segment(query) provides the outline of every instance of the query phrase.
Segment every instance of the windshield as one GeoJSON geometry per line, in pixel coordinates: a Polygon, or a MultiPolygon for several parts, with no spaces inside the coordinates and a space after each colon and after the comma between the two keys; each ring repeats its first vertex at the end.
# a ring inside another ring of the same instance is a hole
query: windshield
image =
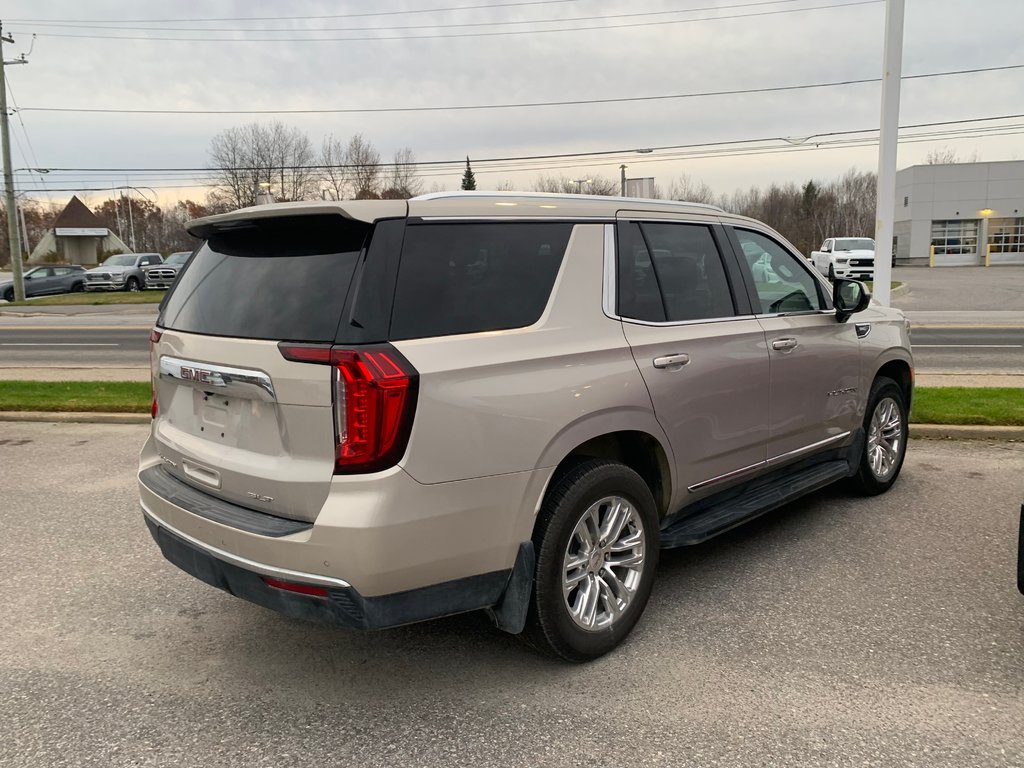
{"type": "Polygon", "coordinates": [[[845,238],[836,240],[835,250],[840,251],[863,250],[869,250],[873,251],[875,247],[874,241],[868,238],[845,238]]]}
{"type": "Polygon", "coordinates": [[[134,266],[136,256],[132,254],[119,254],[110,257],[103,262],[103,266],[134,266]]]}
{"type": "Polygon", "coordinates": [[[180,264],[184,264],[188,259],[192,252],[177,252],[170,255],[163,263],[173,265],[180,264]]]}

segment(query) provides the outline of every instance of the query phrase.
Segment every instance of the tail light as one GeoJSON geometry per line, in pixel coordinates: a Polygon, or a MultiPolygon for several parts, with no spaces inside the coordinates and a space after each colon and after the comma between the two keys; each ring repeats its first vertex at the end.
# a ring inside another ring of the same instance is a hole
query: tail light
{"type": "Polygon", "coordinates": [[[158,405],[156,389],[157,365],[156,367],[156,347],[162,336],[162,330],[154,327],[149,335],[150,349],[151,377],[151,418],[155,419],[158,412],[158,405]]]}
{"type": "Polygon", "coordinates": [[[389,345],[362,348],[344,348],[281,343],[278,348],[287,360],[331,365],[335,427],[335,474],[375,472],[393,466],[400,460],[407,446],[414,416],[419,376],[411,364],[396,350],[389,345]]]}

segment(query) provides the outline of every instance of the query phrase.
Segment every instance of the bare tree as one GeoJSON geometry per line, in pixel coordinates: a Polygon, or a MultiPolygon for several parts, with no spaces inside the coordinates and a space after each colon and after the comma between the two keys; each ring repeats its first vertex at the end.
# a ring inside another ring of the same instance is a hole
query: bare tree
{"type": "Polygon", "coordinates": [[[933,165],[940,164],[952,164],[958,162],[958,156],[955,150],[947,146],[948,147],[937,148],[928,152],[925,159],[925,164],[933,165]]]}
{"type": "Polygon", "coordinates": [[[315,158],[310,139],[300,130],[276,121],[268,124],[252,123],[244,126],[229,128],[216,135],[211,141],[209,155],[216,185],[210,195],[210,206],[236,208],[254,204],[261,183],[270,185],[276,198],[280,200],[296,200],[307,199],[317,194],[317,180],[314,167],[315,158]]]}
{"type": "Polygon", "coordinates": [[[573,194],[577,193],[606,196],[614,196],[619,194],[620,188],[619,182],[599,175],[581,175],[580,179],[572,179],[568,177],[539,176],[532,186],[534,191],[568,194],[573,194]],[[586,181],[582,181],[585,177],[586,181]]]}
{"type": "Polygon", "coordinates": [[[380,161],[380,155],[373,145],[360,134],[355,134],[349,141],[345,151],[345,160],[352,182],[354,199],[372,199],[380,197],[380,189],[382,183],[380,161]]]}
{"type": "Polygon", "coordinates": [[[414,153],[409,146],[395,152],[392,165],[388,174],[384,190],[381,193],[381,197],[389,199],[407,199],[418,195],[423,183],[416,175],[416,166],[414,153]]]}
{"type": "Polygon", "coordinates": [[[674,200],[710,204],[715,201],[715,194],[709,185],[702,181],[696,182],[686,174],[682,174],[671,183],[669,190],[669,198],[674,200]]]}
{"type": "Polygon", "coordinates": [[[351,175],[345,167],[346,161],[346,147],[333,134],[323,139],[320,156],[320,180],[324,187],[323,194],[336,201],[345,199],[347,190],[351,182],[350,177],[351,175]]]}

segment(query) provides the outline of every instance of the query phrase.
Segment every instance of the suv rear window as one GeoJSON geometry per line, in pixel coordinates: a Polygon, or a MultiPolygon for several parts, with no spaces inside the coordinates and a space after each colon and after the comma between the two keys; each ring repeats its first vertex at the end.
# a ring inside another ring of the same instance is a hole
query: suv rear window
{"type": "Polygon", "coordinates": [[[407,228],[398,275],[390,336],[395,340],[440,336],[524,327],[537,322],[546,305],[573,227],[570,223],[524,222],[459,223],[411,225],[407,228]]]}
{"type": "Polygon", "coordinates": [[[241,338],[317,342],[333,341],[361,248],[371,226],[334,215],[272,218],[248,222],[242,227],[212,234],[190,261],[167,299],[161,315],[162,326],[180,331],[241,338]]]}

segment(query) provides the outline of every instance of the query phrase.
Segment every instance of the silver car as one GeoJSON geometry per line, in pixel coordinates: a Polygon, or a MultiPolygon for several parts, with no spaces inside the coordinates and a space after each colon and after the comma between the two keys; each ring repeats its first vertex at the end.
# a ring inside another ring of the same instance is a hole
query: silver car
{"type": "Polygon", "coordinates": [[[172,252],[162,263],[151,266],[143,267],[144,279],[144,289],[165,289],[171,286],[190,257],[192,252],[172,252]]]}
{"type": "Polygon", "coordinates": [[[401,201],[291,203],[256,207],[194,221],[188,229],[203,241],[166,298],[152,336],[153,423],[139,465],[139,492],[146,523],[167,560],[207,583],[286,615],[373,630],[471,610],[485,609],[498,627],[566,660],[586,661],[612,650],[638,622],[652,591],[660,549],[693,545],[839,481],[858,494],[881,494],[896,482],[904,458],[914,375],[908,323],[899,311],[872,304],[863,283],[839,279],[832,287],[780,235],[759,222],[704,205],[590,196],[448,192],[401,201]]]}

